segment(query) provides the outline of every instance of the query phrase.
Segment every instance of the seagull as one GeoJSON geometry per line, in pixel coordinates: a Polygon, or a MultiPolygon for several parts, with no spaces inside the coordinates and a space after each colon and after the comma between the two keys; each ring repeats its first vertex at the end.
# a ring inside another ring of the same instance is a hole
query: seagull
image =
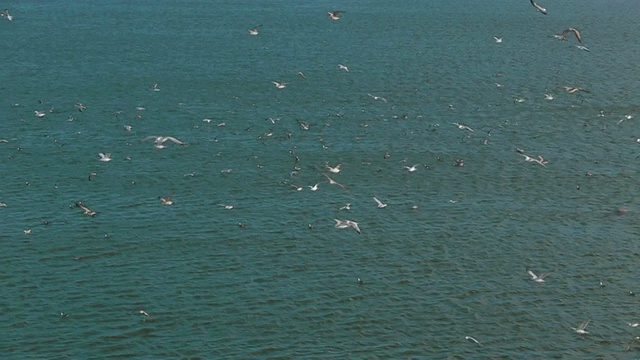
{"type": "Polygon", "coordinates": [[[538,275],[537,275],[531,270],[527,270],[528,274],[531,276],[531,280],[537,282],[544,282],[544,278],[548,276],[551,273],[545,273],[538,275]]]}
{"type": "Polygon", "coordinates": [[[258,25],[260,26],[257,26],[248,30],[250,35],[256,36],[259,35],[259,28],[263,25],[258,25]]]}
{"type": "Polygon", "coordinates": [[[151,90],[155,92],[159,92],[160,90],[157,83],[154,83],[153,85],[152,83],[151,90]]]}
{"type": "Polygon", "coordinates": [[[162,204],[168,206],[173,205],[172,196],[172,194],[167,197],[159,197],[160,200],[162,204]]]}
{"type": "Polygon", "coordinates": [[[319,183],[316,183],[316,184],[312,186],[308,186],[311,191],[317,191],[319,186],[319,183]]]}
{"type": "Polygon", "coordinates": [[[272,84],[274,84],[276,88],[281,89],[282,89],[286,87],[286,83],[274,81],[272,81],[272,84]]]}
{"type": "Polygon", "coordinates": [[[351,203],[348,203],[343,206],[338,209],[340,210],[351,210],[351,203]]]}
{"type": "Polygon", "coordinates": [[[299,71],[298,73],[297,71],[297,75],[301,77],[302,79],[307,80],[307,79],[303,72],[299,71]]]}
{"type": "Polygon", "coordinates": [[[497,37],[495,36],[493,37],[496,43],[502,43],[503,41],[502,37],[497,37]]]}
{"type": "Polygon", "coordinates": [[[405,169],[409,172],[413,172],[417,170],[417,166],[420,164],[416,164],[410,167],[408,166],[403,166],[404,170],[405,169]]]}
{"type": "Polygon", "coordinates": [[[530,0],[531,4],[541,13],[545,15],[547,14],[547,10],[532,0],[530,0]]]}
{"type": "Polygon", "coordinates": [[[581,334],[588,334],[590,333],[586,331],[587,324],[588,325],[591,320],[592,319],[587,319],[581,323],[577,329],[576,328],[572,328],[576,333],[581,334]]]}
{"type": "Polygon", "coordinates": [[[170,141],[177,144],[184,146],[188,145],[187,144],[179,140],[174,137],[168,136],[150,136],[145,139],[145,140],[150,139],[154,139],[154,147],[160,149],[164,148],[167,146],[163,145],[166,141],[170,141]]]}
{"type": "Polygon", "coordinates": [[[306,122],[302,122],[301,120],[297,119],[296,119],[301,129],[305,130],[309,130],[310,126],[310,124],[306,122]]]}
{"type": "Polygon", "coordinates": [[[576,87],[564,86],[564,89],[569,93],[574,93],[579,91],[588,92],[590,92],[582,88],[576,87]]]}
{"type": "Polygon", "coordinates": [[[10,21],[13,19],[13,16],[9,14],[8,9],[4,9],[0,15],[10,21]]]}
{"type": "Polygon", "coordinates": [[[77,201],[76,203],[75,201],[75,207],[78,207],[84,211],[82,212],[86,215],[94,217],[98,214],[94,211],[89,208],[81,201],[77,201]]]}
{"type": "Polygon", "coordinates": [[[41,118],[45,117],[46,115],[47,114],[43,111],[36,111],[38,110],[34,111],[36,117],[41,118]]]}
{"type": "Polygon", "coordinates": [[[83,103],[76,103],[78,104],[73,105],[77,108],[79,112],[83,112],[86,108],[86,104],[85,106],[83,103]]]}
{"type": "Polygon", "coordinates": [[[460,123],[452,123],[455,125],[460,129],[463,130],[467,130],[471,132],[473,132],[475,131],[471,128],[467,126],[460,123]]]}
{"type": "Polygon", "coordinates": [[[386,203],[382,203],[380,200],[375,197],[373,197],[373,199],[376,203],[378,208],[383,208],[387,207],[387,204],[386,203]]]}
{"type": "Polygon", "coordinates": [[[345,186],[338,182],[334,180],[325,173],[321,173],[328,179],[330,185],[336,185],[342,188],[345,192],[350,193],[350,192],[345,186]]]}
{"type": "Polygon", "coordinates": [[[479,341],[474,338],[470,336],[465,336],[465,339],[468,340],[472,341],[479,345],[480,345],[479,341]]]}
{"type": "Polygon", "coordinates": [[[139,313],[144,316],[147,318],[145,319],[151,319],[151,317],[146,311],[142,310],[140,310],[139,313]]]}
{"type": "Polygon", "coordinates": [[[91,181],[93,177],[97,176],[97,173],[95,172],[91,172],[88,177],[88,180],[91,181]]]}
{"type": "Polygon", "coordinates": [[[131,132],[133,127],[132,125],[124,125],[123,127],[126,131],[131,132]]]}
{"type": "Polygon", "coordinates": [[[576,49],[577,48],[580,50],[582,50],[590,52],[590,50],[586,47],[582,45],[576,45],[576,49]]]}
{"type": "Polygon", "coordinates": [[[340,70],[345,70],[343,71],[349,72],[349,68],[347,66],[340,64],[338,64],[340,70]]]}
{"type": "Polygon", "coordinates": [[[338,173],[342,170],[340,168],[341,164],[339,164],[334,167],[332,167],[327,164],[326,163],[326,168],[329,172],[334,173],[338,173]]]}
{"type": "Polygon", "coordinates": [[[554,99],[554,96],[551,94],[544,94],[545,96],[545,100],[546,100],[550,101],[554,99]]]}
{"type": "Polygon", "coordinates": [[[344,11],[332,11],[328,12],[328,16],[330,19],[335,21],[340,20],[340,18],[343,12],[344,11]]]}
{"type": "Polygon", "coordinates": [[[619,124],[625,121],[626,120],[631,120],[633,117],[633,115],[626,114],[622,119],[618,121],[618,125],[619,124]]]}
{"type": "Polygon", "coordinates": [[[565,30],[560,34],[561,39],[566,39],[566,35],[570,32],[573,32],[576,38],[581,45],[583,43],[582,38],[580,33],[577,29],[573,28],[569,28],[565,30]]]}
{"type": "Polygon", "coordinates": [[[542,156],[538,156],[538,158],[537,159],[523,153],[520,154],[525,157],[525,161],[530,162],[535,162],[542,166],[546,166],[547,160],[546,162],[542,156]]]}
{"type": "Polygon", "coordinates": [[[25,235],[30,235],[32,231],[31,229],[26,229],[24,230],[23,231],[25,235]]]}
{"type": "Polygon", "coordinates": [[[99,159],[99,161],[104,162],[108,162],[112,160],[111,157],[111,153],[98,153],[99,159]]]}
{"type": "Polygon", "coordinates": [[[367,95],[375,100],[380,100],[384,102],[385,103],[388,101],[384,98],[379,96],[376,96],[371,94],[367,94],[367,95]]]}
{"type": "Polygon", "coordinates": [[[297,191],[301,191],[305,188],[302,186],[292,184],[289,185],[294,188],[297,191]]]}
{"type": "Polygon", "coordinates": [[[357,222],[350,220],[342,220],[334,219],[334,221],[336,221],[335,227],[341,229],[346,228],[350,228],[348,227],[355,229],[358,233],[362,233],[359,227],[357,222]]]}
{"type": "Polygon", "coordinates": [[[633,328],[640,326],[640,323],[629,323],[627,324],[631,327],[635,327],[633,328]]]}

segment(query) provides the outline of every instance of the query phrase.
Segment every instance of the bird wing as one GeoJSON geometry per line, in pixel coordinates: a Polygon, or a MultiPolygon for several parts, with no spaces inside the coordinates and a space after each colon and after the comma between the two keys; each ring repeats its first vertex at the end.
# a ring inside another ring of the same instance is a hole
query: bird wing
{"type": "Polygon", "coordinates": [[[538,276],[530,270],[527,270],[528,274],[533,278],[531,279],[535,279],[539,277],[538,276]]]}

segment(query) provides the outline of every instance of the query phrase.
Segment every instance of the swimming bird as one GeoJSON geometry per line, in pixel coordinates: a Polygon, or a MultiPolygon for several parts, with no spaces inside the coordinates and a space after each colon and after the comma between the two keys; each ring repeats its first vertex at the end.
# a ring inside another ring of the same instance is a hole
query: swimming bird
{"type": "Polygon", "coordinates": [[[325,165],[327,170],[332,173],[338,173],[342,170],[340,168],[341,164],[339,164],[334,167],[331,167],[328,163],[325,165]]]}
{"type": "Polygon", "coordinates": [[[13,19],[13,16],[9,14],[8,9],[4,9],[0,15],[10,21],[13,19]]]}
{"type": "Polygon", "coordinates": [[[547,14],[547,10],[535,2],[536,1],[530,0],[530,3],[541,13],[545,15],[547,14]]]}
{"type": "Polygon", "coordinates": [[[376,203],[378,208],[383,208],[387,207],[387,204],[382,202],[378,199],[375,197],[373,197],[373,199],[376,203]]]}
{"type": "Polygon", "coordinates": [[[548,276],[551,273],[544,273],[540,275],[536,275],[532,270],[527,270],[528,274],[531,276],[531,280],[537,282],[544,282],[544,278],[548,276]]]}
{"type": "Polygon", "coordinates": [[[174,137],[168,136],[150,136],[146,138],[145,139],[145,140],[150,139],[154,139],[154,147],[160,149],[167,147],[163,144],[167,141],[170,141],[174,143],[178,144],[182,146],[186,146],[187,144],[179,140],[174,137]]]}
{"type": "Polygon", "coordinates": [[[74,203],[75,207],[78,207],[84,211],[82,212],[86,215],[94,217],[98,214],[94,211],[89,208],[81,201],[78,201],[74,203]]]}
{"type": "Polygon", "coordinates": [[[501,37],[497,37],[495,36],[493,37],[495,42],[497,43],[501,43],[503,42],[503,38],[501,37]]]}
{"type": "Polygon", "coordinates": [[[275,87],[279,89],[282,89],[286,87],[286,83],[282,82],[272,81],[272,85],[273,83],[275,87]]]}
{"type": "Polygon", "coordinates": [[[582,38],[580,33],[577,29],[573,28],[569,28],[565,30],[560,34],[560,35],[563,40],[566,39],[566,35],[570,32],[573,32],[576,38],[581,45],[583,43],[582,38]]]}
{"type": "Polygon", "coordinates": [[[41,118],[45,117],[46,115],[47,114],[43,111],[36,111],[38,110],[34,111],[36,117],[41,118]]]}
{"type": "Polygon", "coordinates": [[[628,325],[635,328],[636,327],[640,326],[640,323],[636,323],[638,322],[634,323],[628,323],[628,325]]]}
{"type": "Polygon", "coordinates": [[[590,333],[586,331],[587,324],[588,325],[591,320],[592,319],[587,319],[581,323],[577,329],[576,328],[572,328],[576,333],[581,334],[588,334],[590,333]]]}
{"type": "Polygon", "coordinates": [[[339,69],[344,71],[349,72],[349,68],[347,66],[340,64],[338,64],[339,68],[339,69]]]}
{"type": "Polygon", "coordinates": [[[111,155],[111,153],[98,153],[99,157],[99,161],[104,162],[108,162],[112,160],[111,155]]]}
{"type": "Polygon", "coordinates": [[[173,205],[172,194],[167,197],[159,197],[160,200],[162,204],[168,206],[173,205]]]}
{"type": "Polygon", "coordinates": [[[250,35],[256,36],[259,35],[259,28],[263,25],[258,25],[260,26],[257,26],[248,30],[250,35]]]}
{"type": "Polygon", "coordinates": [[[336,21],[340,20],[342,13],[344,12],[342,11],[336,10],[338,11],[332,11],[328,12],[328,17],[332,20],[336,21]]]}
{"type": "Polygon", "coordinates": [[[336,181],[330,177],[325,173],[321,173],[328,179],[330,185],[336,185],[342,188],[345,192],[350,193],[350,192],[345,186],[340,183],[336,181]]]}
{"type": "Polygon", "coordinates": [[[334,221],[336,221],[335,227],[340,229],[347,228],[351,228],[355,229],[358,233],[362,233],[357,222],[350,220],[342,220],[334,219],[334,221]]]}

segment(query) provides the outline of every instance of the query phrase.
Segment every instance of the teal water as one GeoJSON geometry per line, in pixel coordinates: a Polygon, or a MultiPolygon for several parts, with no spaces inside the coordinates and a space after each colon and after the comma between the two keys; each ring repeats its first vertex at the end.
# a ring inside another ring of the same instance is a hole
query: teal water
{"type": "Polygon", "coordinates": [[[0,224],[1,264],[0,333],[2,358],[128,358],[277,359],[318,358],[515,358],[638,358],[640,330],[627,324],[640,321],[637,275],[639,203],[637,193],[639,57],[637,16],[640,6],[635,0],[543,2],[550,15],[542,16],[526,1],[458,2],[264,2],[200,1],[22,2],[6,5],[15,19],[0,21],[3,66],[0,74],[0,154],[0,224]],[[569,27],[579,28],[589,52],[578,50],[574,37],[562,42],[551,37],[569,27]],[[148,136],[174,136],[189,145],[155,149],[148,136]],[[329,184],[322,174],[326,164],[342,164],[340,173],[331,175],[351,192],[329,184]],[[334,228],[334,219],[356,220],[363,232],[334,228]],[[543,284],[530,281],[526,269],[551,273],[543,284]],[[526,161],[514,149],[549,160],[545,167],[526,161]],[[99,213],[92,219],[71,205],[80,200],[99,213]],[[589,334],[580,336],[571,329],[590,317],[589,334]],[[345,11],[342,20],[330,21],[325,13],[337,9],[345,11]],[[173,194],[174,205],[164,207],[158,197],[173,194]],[[567,94],[563,86],[577,86],[589,91],[567,94]],[[99,153],[112,153],[112,162],[98,162],[99,153]],[[374,196],[389,204],[385,209],[375,208],[374,196]],[[285,89],[276,89],[270,81],[287,82],[285,89]],[[460,130],[454,123],[464,123],[475,131],[460,130]],[[84,103],[88,109],[78,113],[75,103],[84,103]],[[262,24],[258,37],[247,32],[262,24]],[[417,171],[409,173],[403,167],[417,164],[417,171]],[[614,215],[622,207],[629,210],[623,217],[614,215]],[[311,124],[304,131],[295,119],[311,124]],[[307,187],[319,183],[316,193],[307,187]]]}

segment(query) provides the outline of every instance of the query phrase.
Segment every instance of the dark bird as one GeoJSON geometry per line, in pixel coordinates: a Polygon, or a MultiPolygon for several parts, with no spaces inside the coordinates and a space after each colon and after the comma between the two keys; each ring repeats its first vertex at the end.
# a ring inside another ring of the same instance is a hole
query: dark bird
{"type": "Polygon", "coordinates": [[[580,44],[582,44],[582,38],[580,32],[574,28],[569,28],[565,30],[560,35],[563,40],[566,39],[566,35],[570,32],[573,32],[580,44]]]}

